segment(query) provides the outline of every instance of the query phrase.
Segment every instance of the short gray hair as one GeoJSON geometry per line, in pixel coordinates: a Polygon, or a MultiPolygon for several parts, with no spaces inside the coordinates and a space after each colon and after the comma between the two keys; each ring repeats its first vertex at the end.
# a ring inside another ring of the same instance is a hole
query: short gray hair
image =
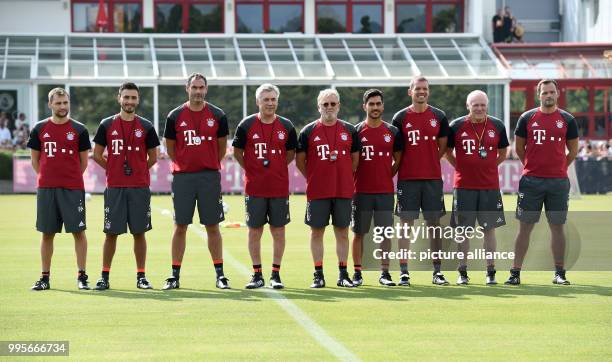
{"type": "Polygon", "coordinates": [[[317,98],[317,104],[319,104],[323,98],[324,98],[330,95],[335,95],[337,98],[339,103],[340,101],[340,96],[337,90],[336,89],[328,88],[327,89],[321,90],[317,98]]]}
{"type": "Polygon", "coordinates": [[[280,96],[280,92],[278,87],[270,83],[264,83],[257,88],[255,94],[257,100],[259,100],[262,93],[265,92],[276,92],[276,96],[277,100],[280,96]]]}
{"type": "Polygon", "coordinates": [[[470,100],[478,95],[483,95],[485,98],[488,106],[489,101],[488,97],[486,93],[480,90],[475,90],[471,92],[470,92],[467,97],[466,100],[466,105],[468,105],[470,104],[470,100]]]}

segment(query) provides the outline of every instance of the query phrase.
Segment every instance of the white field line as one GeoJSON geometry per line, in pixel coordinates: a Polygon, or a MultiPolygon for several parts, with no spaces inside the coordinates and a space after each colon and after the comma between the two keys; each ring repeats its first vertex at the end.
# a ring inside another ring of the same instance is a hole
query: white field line
{"type": "MultiPolygon", "coordinates": [[[[276,290],[268,288],[261,288],[264,292],[282,308],[307,332],[324,348],[341,361],[361,361],[358,357],[349,350],[341,343],[328,334],[324,329],[313,320],[302,310],[298,306],[276,290]]],[[[236,259],[226,250],[223,250],[224,261],[226,261],[246,278],[251,276],[249,269],[242,264],[236,259]]],[[[206,241],[207,233],[194,224],[191,224],[188,229],[194,232],[206,241]]],[[[162,209],[157,207],[152,207],[159,210],[162,215],[172,217],[172,212],[166,209],[162,209]]]]}

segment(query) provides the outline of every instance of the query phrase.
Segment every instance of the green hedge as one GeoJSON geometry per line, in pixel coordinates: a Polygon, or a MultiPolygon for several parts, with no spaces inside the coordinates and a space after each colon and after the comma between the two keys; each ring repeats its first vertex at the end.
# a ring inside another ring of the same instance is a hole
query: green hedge
{"type": "Polygon", "coordinates": [[[12,180],[13,174],[13,153],[10,151],[0,151],[0,180],[12,180]]]}

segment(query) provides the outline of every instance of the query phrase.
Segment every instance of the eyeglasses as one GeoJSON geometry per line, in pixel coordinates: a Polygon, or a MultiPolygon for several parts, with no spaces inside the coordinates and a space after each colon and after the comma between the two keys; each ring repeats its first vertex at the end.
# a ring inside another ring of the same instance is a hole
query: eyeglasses
{"type": "Polygon", "coordinates": [[[330,107],[334,107],[339,103],[333,102],[328,102],[320,104],[325,108],[330,107]]]}

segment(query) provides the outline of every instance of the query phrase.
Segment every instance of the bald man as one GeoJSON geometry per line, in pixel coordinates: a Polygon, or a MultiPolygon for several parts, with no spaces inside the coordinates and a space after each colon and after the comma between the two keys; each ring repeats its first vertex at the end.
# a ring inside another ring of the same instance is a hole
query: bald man
{"type": "MultiPolygon", "coordinates": [[[[486,93],[476,89],[467,96],[466,105],[469,114],[453,121],[450,126],[446,156],[455,169],[454,178],[453,208],[451,220],[451,225],[455,227],[462,237],[454,239],[458,244],[458,250],[463,252],[464,258],[460,260],[458,269],[459,275],[457,285],[467,285],[469,281],[465,256],[469,250],[469,239],[466,232],[463,236],[459,231],[468,227],[474,227],[477,219],[484,235],[484,248],[486,252],[494,252],[496,248],[495,228],[505,225],[502,199],[499,187],[498,165],[506,159],[506,150],[509,144],[505,128],[503,122],[487,114],[488,110],[488,98],[486,93]]],[[[487,259],[487,272],[485,281],[487,285],[497,284],[495,277],[495,267],[493,259],[487,259]]]]}

